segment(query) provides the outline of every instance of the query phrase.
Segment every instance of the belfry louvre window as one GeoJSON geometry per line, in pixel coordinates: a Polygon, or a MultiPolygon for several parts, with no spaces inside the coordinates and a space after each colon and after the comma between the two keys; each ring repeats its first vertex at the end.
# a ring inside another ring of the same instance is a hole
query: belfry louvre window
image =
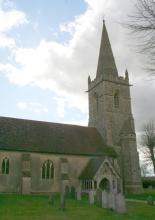
{"type": "Polygon", "coordinates": [[[119,93],[117,91],[114,95],[114,107],[117,108],[119,107],[119,93]]]}
{"type": "Polygon", "coordinates": [[[53,179],[54,177],[54,166],[52,161],[48,160],[44,162],[42,166],[42,179],[53,179]]]}
{"type": "Polygon", "coordinates": [[[9,174],[9,170],[10,169],[9,165],[10,167],[9,160],[8,158],[4,158],[2,161],[1,168],[1,173],[4,174],[9,174]]]}
{"type": "Polygon", "coordinates": [[[99,98],[97,93],[95,92],[93,95],[94,103],[95,107],[95,111],[98,112],[99,110],[99,98]]]}

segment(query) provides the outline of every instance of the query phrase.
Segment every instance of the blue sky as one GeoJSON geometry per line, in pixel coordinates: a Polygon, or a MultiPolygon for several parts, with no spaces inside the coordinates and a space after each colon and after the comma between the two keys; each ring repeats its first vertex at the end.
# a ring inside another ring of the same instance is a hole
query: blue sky
{"type": "Polygon", "coordinates": [[[88,117],[88,98],[86,92],[88,75],[94,78],[96,71],[103,17],[105,18],[107,27],[117,66],[120,75],[124,75],[126,67],[128,70],[130,78],[130,82],[134,85],[131,89],[133,111],[135,118],[137,131],[140,131],[142,123],[154,117],[154,104],[151,97],[153,96],[155,87],[154,81],[147,81],[147,76],[142,68],[143,60],[130,46],[132,44],[131,37],[127,35],[126,30],[119,24],[126,19],[128,14],[133,10],[133,6],[132,1],[116,0],[47,0],[0,0],[0,86],[1,90],[0,95],[1,104],[0,111],[0,116],[5,116],[57,122],[87,125],[88,117]]]}
{"type": "MultiPolygon", "coordinates": [[[[55,40],[62,43],[68,41],[70,37],[70,34],[63,32],[61,33],[59,30],[59,24],[73,20],[77,16],[83,13],[86,9],[86,5],[84,1],[80,0],[76,1],[66,0],[58,0],[56,1],[46,0],[46,2],[42,0],[34,0],[32,1],[28,0],[24,1],[19,0],[15,1],[1,1],[1,9],[4,13],[10,11],[17,10],[17,12],[23,12],[28,22],[23,22],[23,25],[11,29],[7,34],[11,38],[16,40],[17,47],[28,48],[35,48],[43,38],[48,41],[55,40]]],[[[6,76],[3,71],[1,71],[0,80],[1,89],[0,98],[1,102],[0,115],[5,116],[23,118],[39,120],[54,121],[60,122],[65,121],[83,120],[87,117],[85,113],[81,113],[75,108],[69,107],[71,108],[65,107],[65,113],[62,108],[62,113],[58,110],[57,97],[55,93],[47,88],[42,89],[36,86],[28,85],[22,86],[15,83],[11,83],[6,76]]],[[[8,62],[16,66],[18,66],[16,62],[11,57],[11,50],[7,48],[0,48],[0,52],[1,62],[4,64],[8,62]]]]}

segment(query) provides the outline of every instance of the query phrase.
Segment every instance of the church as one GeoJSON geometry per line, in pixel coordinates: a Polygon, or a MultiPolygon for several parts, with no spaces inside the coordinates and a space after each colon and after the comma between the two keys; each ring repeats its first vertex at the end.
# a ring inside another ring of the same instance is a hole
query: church
{"type": "Polygon", "coordinates": [[[89,75],[88,80],[89,114],[89,122],[88,127],[47,122],[4,117],[0,117],[0,193],[19,193],[24,194],[58,192],[63,191],[67,193],[72,191],[79,192],[84,192],[95,191],[98,189],[129,193],[141,192],[142,188],[139,164],[139,156],[137,150],[135,130],[131,107],[130,87],[128,71],[125,72],[125,77],[119,76],[114,58],[105,23],[103,21],[103,27],[97,69],[96,78],[92,80],[89,75]]]}

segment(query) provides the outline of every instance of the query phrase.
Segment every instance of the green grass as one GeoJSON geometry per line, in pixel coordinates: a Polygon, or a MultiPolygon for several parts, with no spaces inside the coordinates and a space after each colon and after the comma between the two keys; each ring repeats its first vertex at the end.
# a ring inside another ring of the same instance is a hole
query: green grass
{"type": "Polygon", "coordinates": [[[0,197],[0,220],[88,220],[129,220],[155,220],[155,206],[149,206],[145,204],[141,203],[129,202],[127,204],[127,214],[118,214],[109,210],[104,209],[94,206],[96,205],[89,206],[87,198],[82,199],[82,201],[77,201],[73,199],[67,199],[66,204],[66,210],[62,212],[59,208],[59,199],[60,198],[56,197],[54,206],[48,204],[48,196],[38,196],[30,195],[32,196],[14,195],[6,195],[2,194],[0,197]]]}
{"type": "Polygon", "coordinates": [[[126,198],[131,199],[145,200],[146,201],[148,196],[151,195],[153,198],[155,202],[155,190],[149,189],[151,190],[148,189],[143,191],[145,192],[141,194],[128,194],[127,193],[126,198]]]}

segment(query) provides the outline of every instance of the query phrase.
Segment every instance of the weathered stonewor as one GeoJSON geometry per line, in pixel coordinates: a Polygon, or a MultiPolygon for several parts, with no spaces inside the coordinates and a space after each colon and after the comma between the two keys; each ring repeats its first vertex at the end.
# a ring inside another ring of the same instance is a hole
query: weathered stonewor
{"type": "Polygon", "coordinates": [[[130,86],[128,72],[126,69],[125,73],[125,77],[119,76],[109,39],[106,27],[104,22],[101,40],[99,56],[97,70],[95,79],[92,81],[89,75],[88,82],[89,104],[89,127],[96,127],[107,145],[112,146],[116,150],[119,157],[122,161],[119,161],[121,172],[122,173],[124,189],[126,193],[141,192],[142,188],[140,172],[139,163],[139,156],[137,150],[136,136],[134,124],[134,120],[131,107],[130,86]]]}
{"type": "Polygon", "coordinates": [[[119,213],[123,213],[121,214],[126,213],[127,209],[126,211],[126,206],[125,199],[122,193],[119,193],[115,195],[115,207],[116,205],[115,211],[119,213]]]}
{"type": "Polygon", "coordinates": [[[79,190],[78,189],[76,193],[77,199],[78,200],[80,201],[81,199],[81,191],[79,190]]]}
{"type": "Polygon", "coordinates": [[[96,194],[96,204],[98,207],[102,207],[102,190],[101,189],[97,189],[96,194]]]}
{"type": "Polygon", "coordinates": [[[101,196],[102,194],[102,208],[109,208],[109,196],[108,192],[104,190],[104,192],[103,190],[101,196]]]}
{"type": "Polygon", "coordinates": [[[94,204],[94,192],[93,191],[89,191],[89,204],[92,205],[94,204]]]}
{"type": "Polygon", "coordinates": [[[60,208],[63,212],[66,208],[65,194],[62,192],[61,191],[60,198],[60,208]]]}

